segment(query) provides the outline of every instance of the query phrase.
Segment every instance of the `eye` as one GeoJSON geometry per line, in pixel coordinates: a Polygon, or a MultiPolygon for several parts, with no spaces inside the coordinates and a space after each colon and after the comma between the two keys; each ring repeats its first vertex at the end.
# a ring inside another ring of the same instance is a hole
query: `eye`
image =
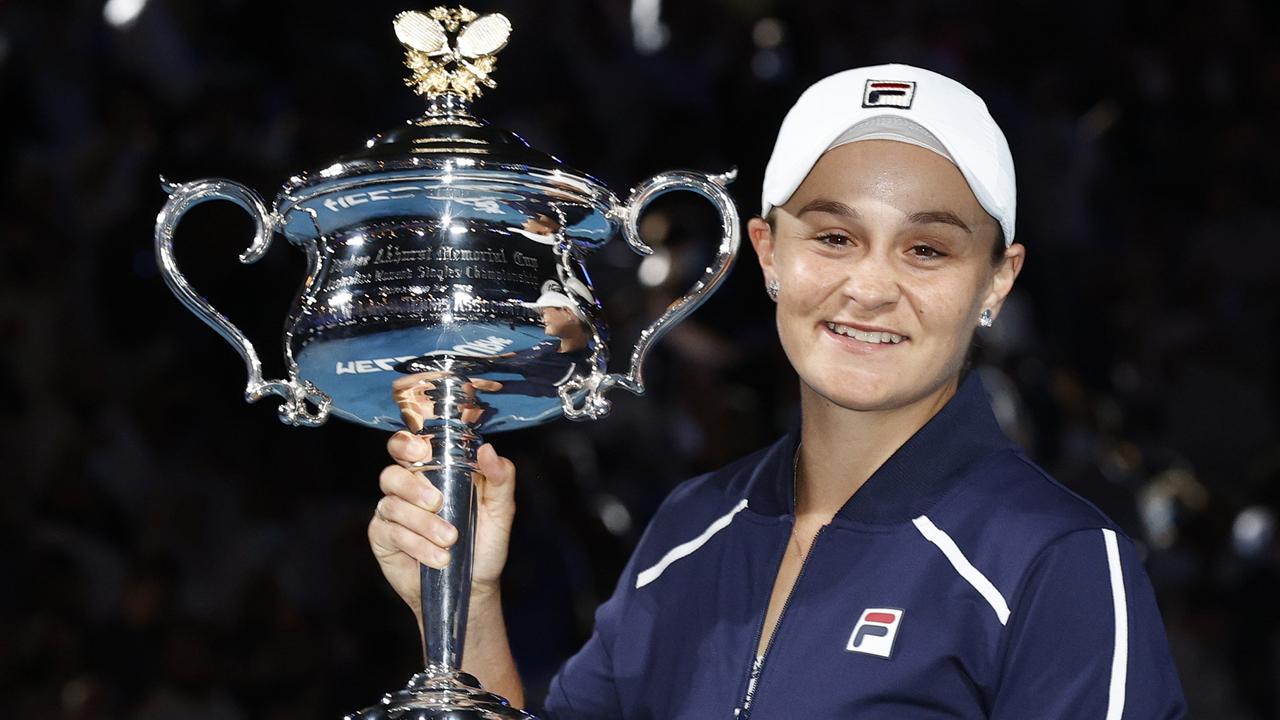
{"type": "Polygon", "coordinates": [[[836,247],[843,247],[849,245],[851,240],[848,236],[837,233],[828,232],[815,236],[817,240],[825,245],[836,247]]]}
{"type": "Polygon", "coordinates": [[[914,245],[910,250],[911,254],[917,258],[931,260],[941,258],[946,256],[946,254],[928,245],[914,245]]]}

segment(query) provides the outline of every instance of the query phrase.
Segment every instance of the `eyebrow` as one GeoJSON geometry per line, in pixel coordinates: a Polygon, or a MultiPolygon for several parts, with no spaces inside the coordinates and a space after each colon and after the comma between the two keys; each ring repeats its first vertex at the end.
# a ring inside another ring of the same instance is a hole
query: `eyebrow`
{"type": "MultiPolygon", "coordinates": [[[[803,206],[796,215],[798,217],[810,212],[822,212],[854,219],[860,219],[860,215],[853,207],[838,201],[826,199],[815,199],[803,206]]],[[[956,226],[970,234],[973,232],[953,211],[946,210],[912,212],[907,219],[909,223],[916,224],[942,223],[956,226]]]]}
{"type": "Polygon", "coordinates": [[[842,216],[854,219],[860,219],[859,213],[855,209],[848,205],[839,201],[824,199],[813,199],[801,208],[797,214],[798,217],[810,212],[820,212],[842,216]]]}
{"type": "Polygon", "coordinates": [[[959,227],[967,233],[972,235],[972,230],[956,215],[952,212],[948,210],[943,210],[939,211],[929,211],[912,213],[908,218],[908,221],[915,224],[924,224],[935,223],[950,224],[959,227]]]}

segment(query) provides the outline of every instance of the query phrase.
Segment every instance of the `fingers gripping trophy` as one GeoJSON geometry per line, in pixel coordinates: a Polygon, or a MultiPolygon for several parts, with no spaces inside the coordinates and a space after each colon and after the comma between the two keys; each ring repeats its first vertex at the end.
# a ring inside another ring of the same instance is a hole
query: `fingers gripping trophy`
{"type": "Polygon", "coordinates": [[[533,426],[561,417],[598,420],[610,410],[606,395],[613,387],[644,393],[641,369],[651,346],[723,282],[737,254],[739,238],[736,209],[724,187],[733,177],[681,171],[664,172],[637,185],[624,203],[599,181],[472,115],[471,102],[495,83],[496,53],[508,43],[512,25],[500,14],[479,15],[465,8],[440,8],[396,16],[394,32],[405,48],[410,86],[427,101],[424,114],[369,140],[364,148],[319,170],[289,178],[270,210],[250,188],[223,178],[164,185],[170,196],[157,220],[155,243],[162,274],[176,297],[238,350],[248,367],[247,401],[280,396],[279,418],[290,425],[315,427],[334,415],[362,425],[423,435],[430,453],[416,466],[445,497],[439,514],[459,531],[451,562],[442,570],[420,565],[425,668],[407,686],[351,718],[529,718],[460,670],[470,590],[476,509],[477,451],[483,434],[533,426]],[[638,236],[637,218],[652,199],[673,190],[692,191],[710,201],[720,213],[723,231],[714,259],[691,290],[673,303],[640,335],[625,373],[608,373],[607,329],[583,259],[619,234],[641,256],[653,252],[638,236]],[[174,262],[173,243],[176,226],[189,208],[210,200],[229,200],[249,212],[255,223],[255,235],[241,262],[257,262],[278,232],[308,255],[306,277],[287,317],[283,334],[286,378],[264,380],[258,353],[239,329],[194,291],[174,262]]]}

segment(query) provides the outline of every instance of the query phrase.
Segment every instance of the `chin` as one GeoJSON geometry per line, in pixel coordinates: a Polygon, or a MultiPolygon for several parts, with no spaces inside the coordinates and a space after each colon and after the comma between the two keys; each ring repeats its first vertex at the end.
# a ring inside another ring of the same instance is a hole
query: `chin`
{"type": "Polygon", "coordinates": [[[954,369],[947,367],[921,367],[903,358],[895,362],[874,362],[826,357],[821,353],[812,353],[806,363],[797,364],[796,369],[803,383],[819,396],[840,407],[858,411],[875,411],[896,409],[917,402],[935,392],[959,371],[959,363],[954,369]]]}
{"type": "Polygon", "coordinates": [[[860,411],[872,411],[890,409],[901,404],[902,397],[901,376],[895,373],[895,377],[887,377],[882,373],[860,372],[837,373],[827,370],[810,379],[802,376],[802,381],[813,391],[830,402],[846,409],[860,411]]]}

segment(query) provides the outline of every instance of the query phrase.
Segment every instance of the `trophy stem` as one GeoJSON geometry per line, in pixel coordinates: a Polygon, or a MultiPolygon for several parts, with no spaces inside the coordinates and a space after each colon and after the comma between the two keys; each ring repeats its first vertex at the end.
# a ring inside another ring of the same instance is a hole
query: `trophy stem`
{"type": "Polygon", "coordinates": [[[414,675],[404,689],[385,695],[379,704],[346,716],[346,720],[534,720],[532,716],[511,706],[504,698],[484,690],[477,678],[461,670],[469,607],[477,507],[474,481],[479,475],[475,452],[483,442],[476,429],[488,408],[477,396],[476,384],[466,378],[468,369],[465,362],[451,356],[430,356],[406,364],[399,369],[406,374],[392,385],[406,427],[424,437],[431,447],[428,460],[413,464],[443,495],[443,505],[438,514],[457,528],[459,538],[452,549],[450,564],[439,570],[420,564],[424,671],[414,675]]]}
{"type": "Polygon", "coordinates": [[[464,409],[474,405],[474,399],[463,392],[464,379],[451,375],[439,381],[431,392],[440,416],[427,421],[421,431],[431,445],[430,459],[419,468],[425,476],[443,495],[443,505],[438,514],[457,529],[458,539],[451,551],[451,561],[443,570],[420,565],[423,629],[423,653],[427,674],[447,673],[460,669],[465,641],[470,596],[476,513],[476,493],[473,479],[479,474],[475,452],[482,442],[481,436],[458,417],[464,409]]]}

